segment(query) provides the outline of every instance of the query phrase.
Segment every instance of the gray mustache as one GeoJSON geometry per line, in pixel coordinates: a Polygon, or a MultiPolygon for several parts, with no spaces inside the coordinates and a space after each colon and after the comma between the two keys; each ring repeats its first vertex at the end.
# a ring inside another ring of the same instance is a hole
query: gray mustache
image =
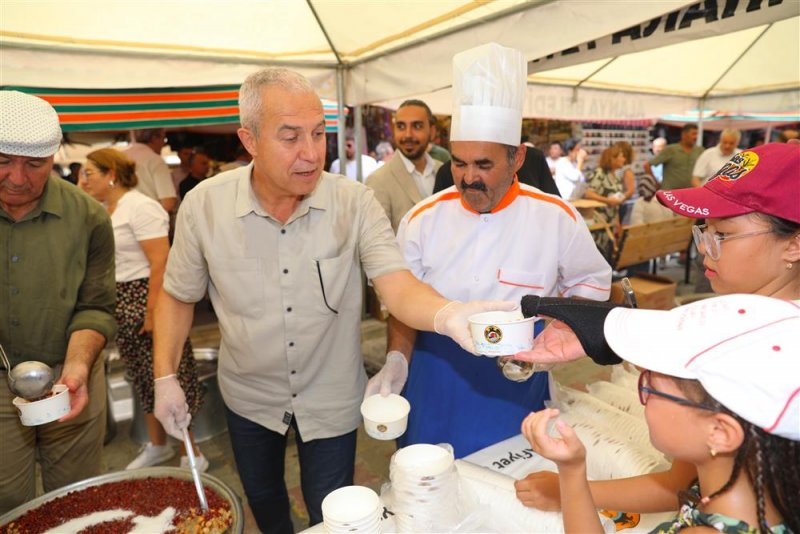
{"type": "Polygon", "coordinates": [[[461,190],[465,190],[472,189],[477,191],[486,192],[488,187],[481,181],[477,181],[470,184],[467,184],[464,179],[461,179],[460,186],[461,190]]]}

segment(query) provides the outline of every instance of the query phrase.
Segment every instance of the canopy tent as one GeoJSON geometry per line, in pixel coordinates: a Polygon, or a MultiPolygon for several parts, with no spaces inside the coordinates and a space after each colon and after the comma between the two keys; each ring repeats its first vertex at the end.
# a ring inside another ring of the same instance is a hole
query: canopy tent
{"type": "Polygon", "coordinates": [[[285,65],[308,76],[323,97],[335,100],[340,93],[345,103],[359,105],[435,90],[450,85],[452,54],[491,40],[522,50],[526,58],[533,59],[664,14],[690,3],[686,0],[669,0],[657,2],[628,1],[621,10],[619,1],[553,0],[412,0],[371,1],[273,0],[264,3],[251,0],[167,0],[157,3],[132,3],[125,0],[37,1],[3,0],[0,34],[2,85],[84,88],[136,88],[239,84],[246,75],[266,65],[285,65]]]}
{"type": "Polygon", "coordinates": [[[800,108],[798,0],[664,0],[436,0],[372,1],[274,0],[262,3],[249,0],[166,0],[156,4],[133,4],[124,0],[40,1],[4,0],[0,28],[0,84],[35,87],[106,88],[190,87],[200,85],[238,85],[248,74],[266,65],[284,65],[306,74],[323,97],[354,105],[378,103],[392,107],[409,96],[422,96],[439,113],[450,113],[451,56],[458,52],[489,40],[519,49],[532,63],[526,116],[572,119],[647,119],[700,107],[698,101],[704,94],[716,109],[739,111],[795,111],[800,108]],[[705,58],[694,70],[683,70],[683,61],[705,58]],[[729,37],[713,48],[710,40],[729,37]],[[684,83],[676,89],[672,81],[684,83]]]}
{"type": "MultiPolygon", "coordinates": [[[[158,3],[132,3],[126,0],[84,0],[73,2],[58,0],[3,0],[0,28],[0,85],[84,88],[138,88],[238,84],[250,73],[266,65],[280,65],[292,68],[309,78],[323,98],[338,100],[340,129],[343,134],[344,104],[361,105],[430,91],[450,85],[452,55],[480,43],[492,41],[520,49],[527,58],[535,58],[661,15],[690,3],[686,0],[629,1],[619,10],[619,1],[555,0],[401,0],[372,1],[274,0],[263,2],[248,0],[164,0],[158,3]]],[[[344,136],[340,134],[339,157],[344,158],[344,136]]],[[[360,135],[360,113],[356,113],[356,136],[360,135]]]]}
{"type": "MultiPolygon", "coordinates": [[[[691,5],[662,17],[655,18],[531,61],[529,65],[529,92],[524,116],[568,120],[653,119],[694,109],[705,109],[703,103],[734,118],[740,115],[758,116],[765,112],[797,114],[800,109],[800,2],[796,0],[767,2],[705,2],[691,5]]],[[[449,114],[451,103],[449,88],[420,95],[437,113],[449,114]]],[[[395,99],[382,103],[393,109],[401,100],[395,99]]]]}

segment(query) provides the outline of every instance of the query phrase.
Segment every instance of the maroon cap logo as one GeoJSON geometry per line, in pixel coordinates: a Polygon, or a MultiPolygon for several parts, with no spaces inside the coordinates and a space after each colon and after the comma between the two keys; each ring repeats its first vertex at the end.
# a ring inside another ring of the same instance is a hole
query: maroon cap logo
{"type": "Polygon", "coordinates": [[[708,181],[718,179],[724,182],[734,182],[741,178],[754,169],[760,160],[758,154],[752,151],[744,151],[734,156],[708,181]]]}

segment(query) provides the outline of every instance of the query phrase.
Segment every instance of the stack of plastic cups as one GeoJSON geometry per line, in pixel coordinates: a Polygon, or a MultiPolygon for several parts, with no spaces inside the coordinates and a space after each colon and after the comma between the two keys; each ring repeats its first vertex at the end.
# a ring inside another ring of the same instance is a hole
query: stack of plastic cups
{"type": "Polygon", "coordinates": [[[369,533],[373,534],[381,532],[381,519],[383,508],[382,502],[377,494],[369,488],[358,486],[348,486],[336,490],[327,495],[322,503],[323,524],[326,532],[330,534],[357,533],[369,533]]]}
{"type": "Polygon", "coordinates": [[[441,532],[449,530],[458,523],[458,477],[456,472],[452,450],[441,446],[426,444],[416,444],[398,450],[393,457],[390,467],[390,474],[394,504],[393,509],[396,525],[399,532],[441,532]]]}

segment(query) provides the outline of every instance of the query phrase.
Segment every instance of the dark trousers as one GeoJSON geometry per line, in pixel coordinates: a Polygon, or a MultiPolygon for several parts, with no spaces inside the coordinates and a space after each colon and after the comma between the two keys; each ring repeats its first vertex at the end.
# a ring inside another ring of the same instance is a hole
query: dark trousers
{"type": "MultiPolygon", "coordinates": [[[[286,435],[275,432],[236,414],[226,407],[227,424],[238,471],[250,507],[260,530],[265,533],[276,534],[293,533],[293,527],[291,519],[288,494],[284,479],[286,435]]],[[[326,495],[336,489],[353,484],[353,479],[356,445],[356,430],[341,436],[304,442],[293,418],[291,425],[294,428],[301,472],[301,488],[310,518],[309,526],[322,522],[321,503],[326,495]]]]}

